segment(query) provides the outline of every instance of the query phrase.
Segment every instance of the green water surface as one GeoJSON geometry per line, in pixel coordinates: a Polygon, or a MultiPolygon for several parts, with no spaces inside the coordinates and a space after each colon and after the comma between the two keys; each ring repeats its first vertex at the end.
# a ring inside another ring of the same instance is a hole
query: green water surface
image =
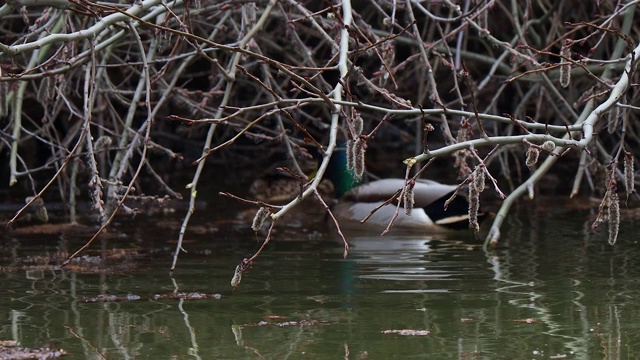
{"type": "Polygon", "coordinates": [[[56,236],[22,237],[6,236],[0,248],[2,259],[0,274],[0,340],[16,340],[26,347],[54,346],[66,350],[66,359],[515,359],[637,359],[640,355],[640,249],[632,221],[622,223],[620,238],[615,246],[607,245],[606,234],[590,234],[587,213],[548,213],[513,218],[504,228],[501,246],[488,253],[481,251],[480,242],[466,232],[425,235],[396,234],[380,237],[375,233],[358,233],[347,236],[352,247],[348,258],[342,259],[343,247],[328,225],[312,232],[302,226],[280,231],[244,276],[240,288],[232,292],[229,284],[236,264],[256,251],[260,244],[251,232],[220,229],[204,234],[191,234],[173,277],[168,272],[177,232],[154,229],[153,223],[136,221],[119,225],[123,236],[93,244],[95,257],[107,249],[136,247],[154,252],[119,260],[127,265],[80,271],[35,266],[37,256],[49,256],[62,248],[75,249],[87,239],[56,236]],[[177,292],[220,293],[221,299],[195,300],[153,300],[153,295],[177,292]],[[102,294],[143,296],[143,300],[86,304],[85,299],[102,294]]]}

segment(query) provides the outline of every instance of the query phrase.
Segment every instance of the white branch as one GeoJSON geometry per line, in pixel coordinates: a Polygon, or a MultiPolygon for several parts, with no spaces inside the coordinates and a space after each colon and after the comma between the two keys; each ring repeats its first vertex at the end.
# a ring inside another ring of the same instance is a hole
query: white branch
{"type": "MultiPolygon", "coordinates": [[[[0,43],[0,52],[13,56],[23,52],[39,49],[44,46],[60,42],[67,42],[93,38],[113,24],[131,19],[126,14],[118,13],[113,13],[96,22],[93,26],[75,32],[63,34],[53,34],[39,39],[35,41],[19,45],[8,46],[0,43]]],[[[145,10],[162,3],[162,0],[145,0],[139,5],[134,4],[128,9],[125,12],[131,15],[136,16],[145,10]]],[[[168,4],[168,8],[174,5],[168,4]]]]}
{"type": "Polygon", "coordinates": [[[352,10],[350,0],[342,0],[342,16],[343,24],[340,35],[338,66],[340,77],[331,93],[335,107],[331,115],[330,136],[329,143],[325,152],[321,163],[314,179],[308,188],[303,192],[301,196],[297,197],[281,208],[278,212],[271,215],[271,217],[274,221],[281,217],[307,197],[314,193],[322,179],[327,168],[332,154],[335,148],[338,130],[340,114],[342,109],[341,100],[342,102],[343,88],[342,81],[346,81],[345,78],[348,74],[349,33],[348,29],[351,25],[352,19],[352,10]]]}
{"type": "MultiPolygon", "coordinates": [[[[583,137],[578,143],[579,148],[584,149],[593,139],[593,131],[595,125],[603,114],[616,104],[624,94],[630,88],[629,76],[630,72],[638,65],[638,54],[640,54],[640,45],[638,45],[628,57],[624,71],[617,83],[613,87],[608,98],[594,109],[590,111],[583,123],[583,137]]],[[[485,240],[485,248],[490,244],[495,244],[501,237],[500,228],[512,204],[540,179],[551,167],[557,160],[559,156],[553,156],[549,156],[533,174],[523,183],[512,192],[503,203],[497,215],[485,240]]],[[[563,147],[558,147],[552,152],[557,155],[563,152],[563,147]]],[[[593,103],[593,100],[588,103],[593,103]]]]}

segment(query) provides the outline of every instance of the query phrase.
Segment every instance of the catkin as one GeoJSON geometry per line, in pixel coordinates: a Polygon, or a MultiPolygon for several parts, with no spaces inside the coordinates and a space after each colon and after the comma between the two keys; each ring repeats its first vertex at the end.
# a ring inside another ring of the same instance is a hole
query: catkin
{"type": "Polygon", "coordinates": [[[45,85],[46,95],[46,99],[49,100],[55,100],[56,96],[57,96],[56,87],[56,82],[54,77],[48,77],[43,80],[45,82],[44,87],[45,85]]]}
{"type": "Polygon", "coordinates": [[[251,227],[253,231],[257,232],[263,225],[270,212],[268,208],[264,207],[260,207],[258,211],[256,213],[253,220],[252,225],[251,227]]]}
{"type": "Polygon", "coordinates": [[[233,277],[232,276],[231,285],[232,289],[234,289],[241,284],[243,270],[242,269],[242,264],[240,264],[236,266],[233,277]]]}
{"type": "Polygon", "coordinates": [[[354,132],[356,137],[358,137],[362,134],[363,130],[363,121],[362,117],[358,114],[353,120],[354,132]]]}
{"type": "Polygon", "coordinates": [[[379,78],[379,82],[380,86],[385,86],[387,81],[391,75],[388,70],[392,67],[395,61],[395,49],[394,45],[392,41],[387,42],[382,44],[381,50],[382,54],[382,60],[383,62],[380,67],[380,72],[381,76],[379,78]]]}
{"type": "Polygon", "coordinates": [[[382,57],[385,64],[390,67],[394,65],[395,59],[395,54],[396,56],[395,47],[393,43],[394,42],[388,41],[382,45],[382,57]]]}
{"type": "MultiPolygon", "coordinates": [[[[466,149],[456,151],[453,155],[455,160],[454,163],[454,167],[458,168],[460,176],[467,177],[472,171],[466,160],[472,156],[472,152],[466,149]]],[[[470,127],[468,120],[465,120],[461,125],[461,126],[457,133],[456,138],[457,143],[468,141],[471,135],[471,131],[470,127]]]]}
{"type": "Polygon", "coordinates": [[[456,142],[458,143],[468,141],[470,137],[471,129],[471,125],[469,125],[469,121],[468,120],[464,120],[459,129],[456,136],[456,142]]]}
{"type": "Polygon", "coordinates": [[[240,283],[241,282],[243,273],[248,269],[251,264],[251,260],[245,258],[241,263],[236,266],[231,282],[232,290],[236,290],[235,289],[240,283]]]}
{"type": "Polygon", "coordinates": [[[469,218],[469,228],[473,231],[477,233],[479,230],[478,216],[479,206],[479,193],[473,182],[469,184],[469,210],[468,214],[469,218]]]}
{"type": "Polygon", "coordinates": [[[478,193],[480,193],[484,191],[485,187],[485,173],[483,168],[482,167],[478,167],[474,172],[473,179],[473,186],[477,189],[478,193]]]}
{"type": "Polygon", "coordinates": [[[412,186],[408,184],[405,189],[403,203],[404,201],[404,206],[406,215],[410,216],[412,215],[412,211],[414,207],[415,202],[415,198],[413,188],[412,186]]]}
{"type": "Polygon", "coordinates": [[[635,161],[632,153],[625,151],[624,154],[624,167],[625,185],[626,195],[628,196],[635,191],[634,166],[635,161]]]}
{"type": "Polygon", "coordinates": [[[364,174],[365,166],[365,156],[366,144],[365,140],[361,138],[356,138],[354,146],[354,175],[357,181],[361,180],[364,174]]]}
{"type": "Polygon", "coordinates": [[[354,171],[354,151],[355,145],[354,147],[355,142],[353,140],[349,139],[346,144],[347,165],[347,169],[350,171],[354,171]]]}
{"type": "Polygon", "coordinates": [[[529,169],[533,170],[535,165],[538,161],[539,155],[539,149],[533,146],[530,146],[526,154],[526,165],[529,169]]]}
{"type": "Polygon", "coordinates": [[[161,31],[158,29],[156,29],[154,38],[156,39],[158,48],[160,51],[164,51],[170,48],[172,44],[172,33],[167,31],[161,31]]]}
{"type": "Polygon", "coordinates": [[[108,136],[105,135],[100,137],[95,141],[94,146],[94,152],[98,152],[106,150],[111,146],[112,142],[112,138],[108,136]]]}
{"type": "Polygon", "coordinates": [[[620,218],[619,203],[619,198],[614,186],[607,192],[608,197],[607,202],[608,207],[607,212],[609,236],[608,241],[610,245],[614,245],[617,240],[618,235],[619,231],[620,218]]]}
{"type": "Polygon", "coordinates": [[[573,42],[569,39],[566,39],[561,48],[560,53],[561,57],[560,62],[560,83],[563,88],[568,88],[570,81],[571,67],[571,63],[567,59],[571,57],[571,52],[570,47],[573,42]]]}
{"type": "Polygon", "coordinates": [[[556,144],[551,140],[547,140],[541,145],[542,149],[548,152],[550,152],[554,150],[556,146],[556,144]]]}
{"type": "Polygon", "coordinates": [[[252,26],[255,25],[257,16],[256,13],[257,7],[255,3],[256,2],[251,2],[247,3],[243,6],[244,18],[246,21],[247,28],[252,26]]]}
{"type": "Polygon", "coordinates": [[[426,137],[429,132],[431,132],[435,131],[435,129],[433,125],[429,123],[425,123],[423,128],[424,132],[424,136],[426,137]]]}

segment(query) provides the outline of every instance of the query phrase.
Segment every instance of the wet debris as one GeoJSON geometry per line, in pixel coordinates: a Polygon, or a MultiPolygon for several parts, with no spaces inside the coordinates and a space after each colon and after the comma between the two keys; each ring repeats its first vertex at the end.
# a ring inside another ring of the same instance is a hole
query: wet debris
{"type": "Polygon", "coordinates": [[[326,324],[330,324],[330,321],[318,320],[301,320],[299,321],[273,322],[269,321],[262,321],[255,323],[248,323],[241,325],[244,327],[254,327],[275,326],[279,327],[300,326],[312,326],[326,324]]]}
{"type": "MultiPolygon", "coordinates": [[[[164,251],[161,249],[145,249],[137,248],[124,248],[104,249],[97,251],[89,251],[89,253],[73,259],[64,269],[78,273],[92,274],[130,273],[134,271],[142,271],[141,263],[136,260],[153,256],[164,251]]],[[[28,279],[31,273],[49,271],[58,271],[62,269],[59,264],[67,259],[70,254],[66,251],[62,250],[42,255],[10,256],[0,257],[0,261],[7,265],[0,267],[0,272],[9,272],[13,273],[26,271],[28,279]]]]}
{"type": "Polygon", "coordinates": [[[0,359],[7,360],[17,360],[36,359],[40,360],[51,359],[56,359],[68,354],[63,349],[55,349],[47,347],[43,347],[38,349],[34,349],[19,347],[19,342],[12,340],[0,340],[0,359]]]}
{"type": "Polygon", "coordinates": [[[199,300],[212,299],[217,300],[221,299],[222,295],[218,293],[181,292],[173,292],[175,293],[155,294],[151,296],[142,296],[133,294],[121,295],[100,295],[93,297],[83,297],[81,301],[85,303],[97,303],[122,302],[156,300],[172,300],[176,299],[195,300],[199,300]]]}
{"type": "Polygon", "coordinates": [[[100,295],[93,297],[83,297],[81,301],[85,303],[99,303],[116,302],[135,301],[143,299],[140,295],[128,294],[126,295],[100,295]]]}
{"type": "Polygon", "coordinates": [[[69,237],[78,236],[86,236],[91,235],[100,228],[93,226],[84,225],[73,222],[71,223],[55,223],[33,224],[29,224],[15,228],[10,230],[11,235],[16,236],[31,236],[62,235],[69,237]]]}
{"type": "Polygon", "coordinates": [[[206,293],[191,292],[187,293],[183,292],[178,292],[176,293],[160,294],[156,294],[151,298],[154,300],[176,299],[195,300],[213,299],[218,300],[222,298],[221,294],[217,293],[208,294],[206,293]]]}
{"type": "Polygon", "coordinates": [[[511,320],[514,322],[525,323],[530,324],[537,323],[538,321],[537,319],[533,318],[526,318],[522,319],[517,319],[511,320]]]}
{"type": "Polygon", "coordinates": [[[400,329],[398,330],[384,330],[380,332],[383,334],[395,334],[405,336],[425,336],[430,334],[430,330],[424,330],[404,329],[400,329]]]}

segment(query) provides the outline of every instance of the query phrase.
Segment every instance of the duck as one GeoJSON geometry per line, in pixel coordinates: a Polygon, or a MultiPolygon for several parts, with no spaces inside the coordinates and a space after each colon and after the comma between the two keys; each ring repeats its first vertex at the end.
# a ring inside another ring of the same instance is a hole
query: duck
{"type": "MultiPolygon", "coordinates": [[[[333,153],[327,170],[318,188],[319,192],[330,206],[333,215],[341,226],[345,226],[351,229],[379,229],[387,227],[395,215],[397,207],[397,202],[382,205],[406,185],[403,178],[384,178],[366,182],[361,179],[357,179],[352,170],[347,168],[346,147],[340,146],[333,153]],[[365,223],[361,221],[368,217],[365,223]],[[378,207],[379,209],[369,216],[378,207]]],[[[433,180],[417,179],[413,188],[415,202],[411,215],[407,215],[404,208],[399,209],[398,215],[393,224],[393,229],[424,232],[448,229],[467,229],[469,220],[468,214],[469,204],[467,199],[460,193],[449,203],[446,210],[444,204],[451,197],[458,187],[457,185],[443,184],[433,180]]],[[[270,169],[251,184],[249,191],[252,198],[270,204],[283,204],[300,195],[304,185],[309,179],[314,177],[316,167],[308,161],[303,164],[303,171],[310,174],[304,177],[294,177],[280,167],[274,167],[270,169]]]]}
{"type": "MultiPolygon", "coordinates": [[[[249,189],[249,193],[252,198],[263,202],[277,205],[287,203],[302,193],[304,187],[308,180],[301,178],[295,178],[287,174],[271,173],[263,175],[252,182],[249,189]]],[[[323,179],[318,187],[318,191],[325,196],[332,197],[335,191],[331,181],[323,179]]]]}
{"type": "MultiPolygon", "coordinates": [[[[352,228],[386,228],[390,223],[395,215],[397,208],[397,200],[384,205],[405,186],[405,178],[386,178],[365,182],[356,178],[351,170],[347,169],[345,151],[341,149],[334,152],[325,176],[334,184],[336,199],[331,209],[332,213],[340,225],[352,228]],[[379,207],[378,211],[372,212],[379,207]]],[[[469,203],[466,197],[460,193],[451,201],[445,210],[445,203],[454,193],[458,189],[458,185],[443,184],[433,180],[423,179],[417,179],[413,188],[415,203],[410,215],[407,215],[402,203],[397,216],[393,224],[393,229],[424,232],[448,229],[461,229],[468,228],[469,220],[469,203]]]]}
{"type": "MultiPolygon", "coordinates": [[[[290,168],[289,164],[284,162],[274,164],[269,168],[260,176],[252,182],[249,188],[249,195],[253,199],[267,203],[278,205],[285,204],[301,194],[305,186],[315,175],[317,168],[316,160],[301,159],[297,161],[305,175],[294,175],[290,168]]],[[[335,191],[331,181],[323,179],[317,188],[321,195],[332,198],[335,191]]]]}
{"type": "MultiPolygon", "coordinates": [[[[458,187],[454,185],[442,184],[432,180],[421,179],[416,181],[413,189],[414,193],[415,203],[410,215],[408,215],[402,205],[392,226],[398,229],[423,231],[440,228],[460,229],[468,226],[469,219],[468,214],[469,205],[467,200],[458,194],[445,210],[445,203],[453,194],[458,187]]],[[[402,189],[405,184],[405,180],[401,178],[388,178],[373,181],[354,187],[337,200],[331,210],[339,223],[361,223],[363,219],[370,217],[361,225],[375,227],[387,227],[391,222],[397,210],[397,202],[385,203],[402,189]],[[378,207],[379,209],[369,216],[378,207]]]]}

